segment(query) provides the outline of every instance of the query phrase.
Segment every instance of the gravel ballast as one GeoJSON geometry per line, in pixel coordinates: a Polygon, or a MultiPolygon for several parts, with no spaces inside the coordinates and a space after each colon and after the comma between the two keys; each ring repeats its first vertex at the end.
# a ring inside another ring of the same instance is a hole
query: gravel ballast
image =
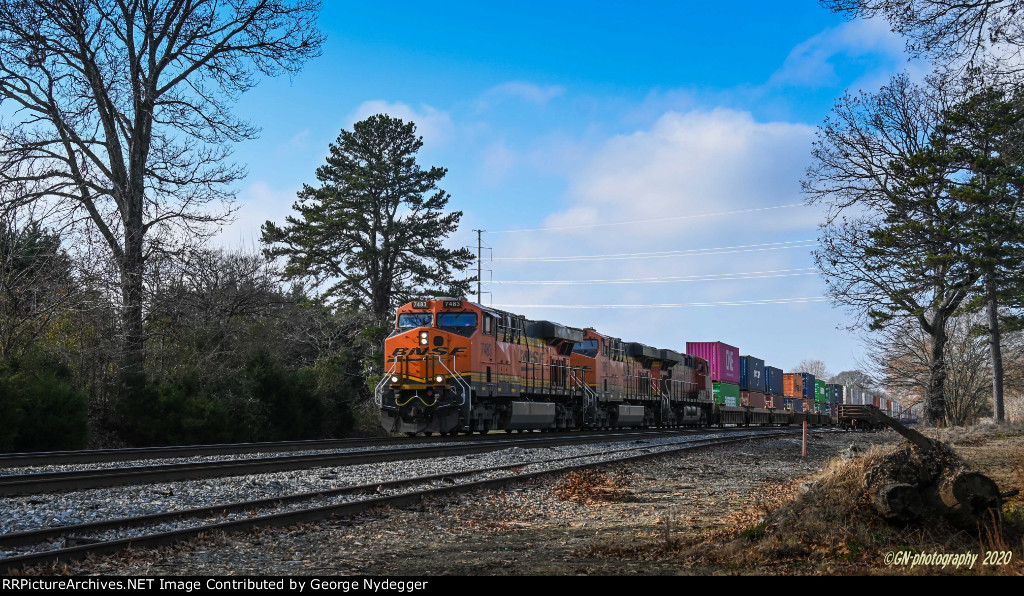
{"type": "MultiPolygon", "coordinates": [[[[828,431],[811,435],[808,458],[801,458],[799,437],[788,437],[604,466],[627,496],[606,502],[584,503],[564,500],[556,494],[557,477],[525,482],[497,491],[476,491],[399,510],[389,509],[353,518],[225,535],[219,533],[160,549],[141,549],[34,572],[190,575],[342,575],[471,575],[475,574],[556,575],[583,573],[698,573],[710,570],[680,569],[674,563],[588,555],[594,548],[670,539],[675,535],[696,534],[729,525],[735,512],[759,506],[760,489],[817,471],[828,459],[850,449],[867,450],[871,445],[899,441],[895,433],[849,433],[828,431]]],[[[527,449],[467,457],[276,474],[124,489],[88,491],[90,497],[51,495],[22,498],[1,516],[6,520],[22,517],[30,510],[41,519],[63,514],[67,519],[91,508],[116,507],[134,510],[146,501],[172,502],[188,508],[213,499],[257,498],[281,487],[293,492],[335,485],[477,467],[493,463],[523,461],[527,449]]],[[[539,449],[543,458],[556,456],[555,450],[608,450],[606,445],[539,449]]]]}

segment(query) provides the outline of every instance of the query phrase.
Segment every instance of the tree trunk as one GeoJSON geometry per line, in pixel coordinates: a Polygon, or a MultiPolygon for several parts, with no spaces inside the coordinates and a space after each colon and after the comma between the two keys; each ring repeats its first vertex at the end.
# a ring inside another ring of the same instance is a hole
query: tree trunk
{"type": "Polygon", "coordinates": [[[946,317],[941,314],[936,314],[932,322],[932,342],[929,367],[929,377],[926,404],[926,417],[928,422],[936,426],[944,426],[946,422],[945,385],[946,378],[945,353],[945,347],[948,340],[946,329],[946,317]]]}
{"type": "Polygon", "coordinates": [[[126,233],[125,240],[126,251],[120,268],[122,300],[121,319],[124,342],[122,346],[122,376],[127,396],[132,399],[138,396],[145,383],[143,310],[143,276],[145,264],[143,254],[143,233],[140,225],[138,231],[126,233]]]}
{"type": "Polygon", "coordinates": [[[992,282],[987,282],[988,302],[989,338],[993,375],[993,397],[994,419],[999,423],[1005,418],[1003,396],[1003,365],[1001,351],[1001,341],[998,314],[998,306],[992,282]]]}

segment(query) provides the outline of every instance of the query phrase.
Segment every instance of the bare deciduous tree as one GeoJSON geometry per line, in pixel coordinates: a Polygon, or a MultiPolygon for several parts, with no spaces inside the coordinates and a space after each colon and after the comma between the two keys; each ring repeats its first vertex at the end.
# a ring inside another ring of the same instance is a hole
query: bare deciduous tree
{"type": "MultiPolygon", "coordinates": [[[[987,342],[985,336],[976,332],[976,327],[984,325],[984,316],[977,313],[951,317],[948,327],[948,339],[944,353],[945,365],[947,373],[944,381],[946,417],[951,425],[966,424],[991,413],[990,395],[992,382],[987,342]]],[[[929,386],[932,352],[930,344],[934,340],[910,319],[889,327],[877,334],[871,344],[869,357],[880,372],[883,384],[891,393],[901,396],[903,405],[907,407],[923,402],[929,386]]]]}
{"type": "Polygon", "coordinates": [[[830,380],[831,383],[861,388],[870,390],[877,388],[877,382],[872,376],[860,370],[851,370],[849,371],[843,371],[833,376],[830,380]]]}
{"type": "Polygon", "coordinates": [[[947,65],[974,67],[979,70],[1008,74],[1024,72],[1024,0],[967,0],[952,2],[945,0],[820,0],[823,6],[852,18],[882,18],[888,21],[893,31],[907,38],[907,48],[914,56],[924,56],[947,65]]]}
{"type": "Polygon", "coordinates": [[[792,372],[801,372],[808,373],[814,376],[816,380],[826,381],[832,376],[828,370],[827,366],[823,361],[815,359],[804,359],[794,368],[792,372]]]}
{"type": "Polygon", "coordinates": [[[842,97],[819,132],[813,151],[814,160],[802,185],[809,202],[829,206],[828,218],[822,226],[821,248],[814,255],[835,303],[849,307],[859,318],[858,322],[876,329],[911,318],[933,339],[930,378],[926,413],[930,421],[942,425],[946,409],[944,404],[946,323],[970,294],[980,275],[965,256],[970,249],[967,231],[962,228],[965,206],[949,197],[960,167],[934,149],[935,129],[951,99],[947,80],[934,79],[926,86],[913,85],[906,76],[897,76],[877,93],[842,97]]]}
{"type": "Polygon", "coordinates": [[[171,250],[184,239],[193,238],[227,215],[233,194],[228,185],[243,176],[243,169],[228,162],[230,143],[253,137],[257,129],[230,113],[230,103],[255,84],[259,74],[272,75],[297,71],[305,60],[318,54],[323,37],[315,25],[320,3],[314,0],[235,0],[228,2],[193,0],[0,0],[0,103],[10,115],[0,133],[0,183],[19,192],[6,194],[6,204],[46,201],[59,208],[67,220],[86,221],[100,235],[118,271],[121,307],[123,370],[130,389],[143,382],[143,282],[146,260],[154,250],[171,250]]]}

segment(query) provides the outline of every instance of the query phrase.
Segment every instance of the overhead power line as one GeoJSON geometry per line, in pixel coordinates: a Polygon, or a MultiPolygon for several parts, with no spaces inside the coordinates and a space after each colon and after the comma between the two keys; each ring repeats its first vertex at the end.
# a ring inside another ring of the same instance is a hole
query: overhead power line
{"type": "Polygon", "coordinates": [[[699,218],[740,214],[797,207],[806,206],[802,203],[793,204],[713,213],[646,219],[605,223],[550,227],[527,229],[514,229],[488,232],[494,234],[567,230],[578,229],[586,229],[613,226],[652,223],[660,223],[668,221],[674,221],[699,218]]]}
{"type": "Polygon", "coordinates": [[[549,280],[527,281],[485,281],[484,284],[522,285],[577,285],[600,284],[630,284],[653,283],[677,283],[771,278],[813,275],[817,274],[817,268],[802,268],[781,270],[739,273],[711,274],[684,276],[674,276],[647,278],[628,278],[600,280],[549,280]]]}
{"type": "Polygon", "coordinates": [[[794,304],[830,301],[832,298],[821,296],[814,297],[782,298],[771,299],[684,303],[672,304],[612,304],[590,305],[514,304],[492,304],[493,307],[508,309],[542,308],[555,309],[639,309],[662,308],[679,308],[725,306],[744,306],[770,304],[794,304]]]}
{"type": "Polygon", "coordinates": [[[686,256],[700,256],[789,249],[798,248],[809,248],[819,245],[818,240],[806,240],[708,248],[704,248],[669,251],[628,253],[597,255],[560,256],[516,257],[494,258],[493,261],[516,262],[562,262],[616,260],[624,260],[686,256]]]}

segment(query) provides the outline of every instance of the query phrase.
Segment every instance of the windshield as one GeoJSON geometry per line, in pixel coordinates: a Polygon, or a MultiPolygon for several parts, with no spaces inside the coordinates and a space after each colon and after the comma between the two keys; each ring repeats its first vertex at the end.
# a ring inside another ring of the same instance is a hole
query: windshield
{"type": "Polygon", "coordinates": [[[472,336],[476,329],[477,323],[477,317],[475,313],[456,313],[448,312],[437,314],[437,327],[443,330],[467,337],[472,336]]]}
{"type": "Polygon", "coordinates": [[[430,313],[404,313],[399,315],[398,320],[398,326],[400,329],[404,329],[420,327],[428,327],[432,325],[433,315],[430,313]]]}
{"type": "Polygon", "coordinates": [[[438,327],[471,327],[476,326],[477,322],[476,314],[472,313],[438,313],[438,327]]]}
{"type": "Polygon", "coordinates": [[[598,348],[598,339],[585,339],[574,346],[573,352],[592,357],[596,356],[598,348]]]}

